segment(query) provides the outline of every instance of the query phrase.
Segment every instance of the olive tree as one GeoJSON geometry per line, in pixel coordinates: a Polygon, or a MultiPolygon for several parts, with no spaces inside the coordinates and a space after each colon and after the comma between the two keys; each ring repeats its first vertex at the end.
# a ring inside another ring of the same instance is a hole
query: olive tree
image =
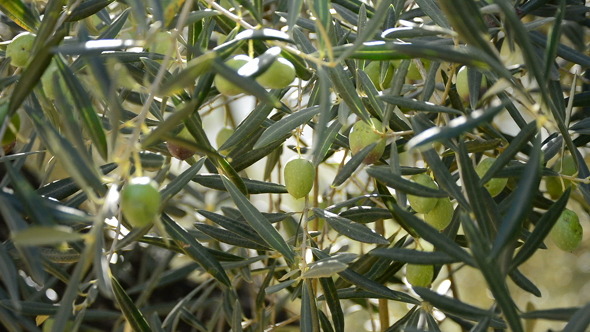
{"type": "Polygon", "coordinates": [[[587,330],[590,323],[589,243],[587,234],[590,206],[590,172],[585,160],[590,140],[589,103],[588,6],[583,0],[163,0],[0,0],[0,133],[3,147],[0,151],[0,327],[8,331],[493,331],[587,330]]]}

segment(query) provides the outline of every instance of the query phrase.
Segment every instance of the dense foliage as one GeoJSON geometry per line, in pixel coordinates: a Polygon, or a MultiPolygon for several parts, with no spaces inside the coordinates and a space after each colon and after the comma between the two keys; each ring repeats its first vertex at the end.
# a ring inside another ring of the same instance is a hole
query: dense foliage
{"type": "Polygon", "coordinates": [[[588,213],[590,209],[590,173],[585,160],[590,140],[589,6],[582,0],[91,0],[0,0],[0,132],[3,147],[0,151],[0,329],[11,331],[357,331],[533,331],[541,328],[586,331],[590,323],[590,287],[587,283],[572,301],[561,292],[577,263],[588,280],[588,213]]]}

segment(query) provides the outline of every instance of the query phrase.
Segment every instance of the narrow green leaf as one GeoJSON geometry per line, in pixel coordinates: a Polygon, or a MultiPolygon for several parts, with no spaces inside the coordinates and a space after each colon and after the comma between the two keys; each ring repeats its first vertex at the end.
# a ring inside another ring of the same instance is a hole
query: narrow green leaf
{"type": "Polygon", "coordinates": [[[198,210],[197,212],[203,216],[228,230],[233,232],[246,238],[257,243],[262,246],[266,247],[268,245],[263,238],[259,236],[257,232],[251,227],[247,224],[223,215],[217,214],[216,213],[204,210],[198,210]]]}
{"type": "Polygon", "coordinates": [[[457,185],[456,181],[451,174],[448,168],[444,164],[437,153],[434,149],[429,149],[422,151],[422,155],[432,171],[437,182],[441,189],[447,192],[450,196],[454,198],[461,207],[465,209],[469,209],[469,204],[462,192],[461,188],[457,185]]]}
{"type": "Polygon", "coordinates": [[[136,307],[132,300],[127,294],[116,278],[113,276],[111,280],[115,297],[127,321],[135,331],[146,332],[152,331],[149,325],[141,311],[136,307]]]}
{"type": "Polygon", "coordinates": [[[575,314],[577,312],[583,308],[580,307],[567,307],[563,308],[559,308],[540,310],[531,311],[522,313],[521,317],[525,319],[542,319],[556,321],[569,321],[575,314]]]}
{"type": "Polygon", "coordinates": [[[565,332],[582,332],[587,331],[590,324],[590,304],[586,304],[586,305],[578,310],[572,317],[568,323],[562,331],[565,332]]]}
{"type": "Polygon", "coordinates": [[[287,280],[283,282],[281,282],[272,286],[267,287],[265,290],[265,294],[269,295],[275,293],[292,285],[297,282],[299,282],[299,280],[295,279],[290,279],[292,280],[287,280]]]}
{"type": "Polygon", "coordinates": [[[345,320],[338,293],[332,278],[320,278],[320,284],[322,288],[324,297],[330,311],[335,331],[338,332],[345,332],[345,320]]]}
{"type": "Polygon", "coordinates": [[[438,5],[436,4],[434,0],[416,0],[416,3],[422,11],[432,19],[434,23],[441,27],[446,29],[450,29],[451,27],[445,16],[438,5]]]}
{"type": "Polygon", "coordinates": [[[465,145],[461,140],[457,154],[457,160],[460,168],[461,178],[461,183],[468,197],[470,205],[469,211],[474,213],[477,225],[482,233],[483,240],[482,245],[491,246],[491,238],[492,230],[499,221],[499,217],[494,209],[495,203],[485,188],[480,184],[478,176],[473,165],[473,161],[468,156],[465,145]]]}
{"type": "Polygon", "coordinates": [[[304,332],[319,332],[319,318],[317,313],[318,311],[311,283],[309,280],[304,280],[302,284],[301,313],[300,330],[304,332]]]}
{"type": "Polygon", "coordinates": [[[303,0],[293,0],[288,2],[289,4],[289,9],[287,12],[287,20],[288,30],[291,34],[296,23],[298,18],[299,18],[303,4],[303,0]]]}
{"type": "Polygon", "coordinates": [[[93,15],[97,13],[101,10],[105,8],[115,0],[89,0],[81,3],[77,6],[71,12],[66,19],[67,22],[73,22],[78,21],[85,18],[93,15]]]}
{"type": "Polygon", "coordinates": [[[274,249],[281,253],[289,264],[294,263],[295,255],[292,248],[288,245],[278,232],[272,225],[240,191],[235,185],[224,176],[222,176],[222,180],[232,199],[246,220],[267,243],[274,249]]]}
{"type": "Polygon", "coordinates": [[[342,65],[338,65],[335,67],[326,69],[330,77],[333,87],[351,110],[365,122],[370,123],[371,116],[364,105],[355,88],[350,78],[352,74],[346,71],[342,65]]]}
{"type": "Polygon", "coordinates": [[[279,120],[266,129],[256,143],[253,148],[258,149],[274,143],[274,142],[285,138],[285,134],[290,132],[296,128],[310,121],[312,117],[316,115],[320,112],[320,108],[315,106],[298,111],[279,120]]]}
{"type": "Polygon", "coordinates": [[[391,213],[388,209],[368,206],[355,206],[347,210],[340,212],[338,215],[359,223],[369,223],[384,219],[391,219],[392,217],[391,213]]]}
{"type": "Polygon", "coordinates": [[[198,229],[198,230],[219,241],[225,243],[239,247],[255,249],[256,250],[269,250],[270,248],[266,246],[261,245],[256,242],[250,240],[235,233],[216,227],[207,224],[197,223],[193,225],[198,229]]]}
{"type": "Polygon", "coordinates": [[[481,184],[487,183],[496,173],[498,171],[504,167],[517,153],[523,149],[534,136],[538,130],[536,121],[532,121],[523,127],[516,137],[512,140],[507,148],[499,155],[494,163],[488,170],[485,175],[481,179],[481,184]]]}
{"type": "Polygon", "coordinates": [[[26,30],[30,32],[35,32],[39,24],[39,20],[33,13],[24,3],[22,0],[0,0],[0,8],[2,12],[21,27],[26,30]]]}
{"type": "Polygon", "coordinates": [[[189,61],[183,70],[166,78],[158,88],[157,94],[161,96],[166,96],[180,93],[186,88],[194,86],[195,81],[197,78],[211,70],[213,61],[218,55],[214,50],[203,54],[189,61]]]}
{"type": "Polygon", "coordinates": [[[407,263],[428,265],[439,264],[449,264],[458,262],[457,259],[443,252],[436,251],[434,252],[429,252],[410,249],[398,248],[376,248],[368,253],[371,255],[388,258],[394,261],[406,262],[407,263]]]}
{"type": "Polygon", "coordinates": [[[416,111],[430,112],[437,113],[448,113],[452,114],[463,115],[463,113],[459,111],[452,108],[447,107],[434,104],[430,102],[425,101],[421,101],[405,97],[390,95],[383,95],[378,98],[390,104],[400,107],[416,111]]]}
{"type": "Polygon", "coordinates": [[[220,263],[192,236],[172,219],[165,214],[162,214],[162,221],[167,233],[186,254],[198,263],[219,282],[224,285],[231,287],[231,282],[220,263]]]}
{"type": "Polygon", "coordinates": [[[564,193],[550,208],[547,212],[543,213],[542,217],[537,222],[532,233],[518,251],[513,260],[511,267],[514,268],[523,263],[535,253],[551,230],[553,226],[565,208],[569,199],[572,188],[568,188],[564,193]]]}
{"type": "Polygon", "coordinates": [[[72,232],[71,228],[63,226],[32,226],[13,234],[12,238],[15,244],[21,246],[57,245],[63,242],[70,242],[82,240],[84,238],[82,234],[72,232]]]}
{"type": "Polygon", "coordinates": [[[469,245],[473,253],[475,260],[487,283],[489,288],[500,308],[512,331],[523,332],[523,328],[518,314],[516,305],[511,297],[506,283],[505,278],[495,262],[489,260],[489,247],[480,230],[476,227],[474,223],[466,213],[461,212],[460,216],[462,226],[469,241],[469,245]]]}
{"type": "Polygon", "coordinates": [[[313,211],[319,217],[325,218],[329,225],[339,233],[355,240],[366,243],[385,244],[389,244],[389,241],[382,236],[366,226],[362,224],[356,223],[346,218],[337,215],[337,214],[318,208],[314,208],[313,211]]]}
{"type": "Polygon", "coordinates": [[[495,258],[510,246],[510,242],[515,241],[523,222],[532,209],[535,195],[538,191],[540,181],[541,159],[541,137],[537,136],[531,153],[525,169],[525,174],[519,181],[517,188],[510,196],[513,201],[511,208],[506,216],[502,220],[495,239],[491,253],[491,257],[495,258]]]}
{"type": "Polygon", "coordinates": [[[351,177],[352,173],[361,165],[364,159],[373,149],[377,143],[372,143],[364,148],[360,151],[354,155],[352,157],[342,168],[336,175],[333,181],[331,186],[334,187],[340,186],[342,184],[351,177]]]}
{"type": "Polygon", "coordinates": [[[336,259],[328,258],[330,259],[322,259],[318,261],[313,262],[309,264],[307,269],[301,274],[301,278],[328,278],[339,272],[343,271],[348,268],[348,264],[342,262],[336,259]]]}
{"type": "MultiPolygon", "coordinates": [[[[242,178],[245,185],[249,194],[279,193],[287,193],[285,186],[280,184],[244,178],[242,178]]],[[[220,175],[218,174],[198,174],[192,178],[192,182],[193,181],[202,185],[208,188],[225,191],[226,190],[220,175]]]]}
{"type": "Polygon", "coordinates": [[[463,302],[451,297],[441,295],[429,289],[421,287],[413,287],[414,291],[426,301],[435,306],[442,311],[462,317],[477,321],[487,317],[493,317],[492,322],[492,326],[499,328],[506,328],[506,324],[500,319],[494,317],[494,311],[492,311],[481,309],[463,302]]]}
{"type": "Polygon", "coordinates": [[[473,266],[475,264],[472,257],[463,249],[453,241],[425,222],[411,213],[402,208],[397,205],[392,206],[395,219],[402,219],[417,233],[426,240],[434,245],[438,249],[459,260],[473,266]]]}
{"type": "Polygon", "coordinates": [[[80,82],[71,69],[61,59],[57,58],[58,59],[57,63],[62,76],[71,94],[77,109],[79,113],[85,128],[89,134],[92,141],[103,159],[108,159],[108,148],[105,133],[100,120],[93,106],[89,95],[83,88],[84,85],[80,82]]]}
{"type": "Polygon", "coordinates": [[[98,173],[90,163],[72,146],[70,142],[59,134],[54,127],[48,124],[46,120],[40,117],[36,110],[29,108],[34,114],[29,113],[37,131],[42,138],[49,149],[62,163],[64,167],[72,176],[82,189],[86,189],[91,188],[95,191],[100,194],[106,193],[106,189],[102,182],[98,173]]]}
{"type": "Polygon", "coordinates": [[[390,167],[378,166],[373,166],[366,170],[370,176],[390,187],[408,194],[410,194],[422,197],[448,197],[447,193],[441,190],[427,187],[406,179],[399,175],[393,173],[390,167]]]}
{"type": "Polygon", "coordinates": [[[205,158],[201,158],[198,162],[195,163],[185,170],[166,185],[167,186],[160,191],[162,203],[167,201],[179,192],[196,176],[197,172],[201,169],[205,162],[205,158]]]}
{"type": "Polygon", "coordinates": [[[504,105],[500,105],[484,110],[477,110],[466,116],[461,116],[450,121],[446,127],[433,127],[426,130],[415,136],[406,144],[406,149],[410,150],[435,141],[452,138],[457,136],[481,125],[490,122],[500,111],[504,109],[504,105]]]}

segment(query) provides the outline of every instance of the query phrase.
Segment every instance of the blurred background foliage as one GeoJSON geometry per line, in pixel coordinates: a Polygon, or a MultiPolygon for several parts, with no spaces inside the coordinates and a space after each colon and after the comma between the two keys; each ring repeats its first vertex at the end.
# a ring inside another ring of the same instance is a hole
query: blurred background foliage
{"type": "Polygon", "coordinates": [[[590,135],[589,5],[583,0],[165,0],[0,0],[0,132],[3,147],[0,151],[0,326],[7,331],[484,331],[587,331],[590,321],[590,184],[587,164],[590,135]],[[137,223],[122,215],[119,192],[137,177],[148,177],[158,189],[162,207],[155,218],[137,223]],[[293,156],[308,159],[315,168],[312,191],[298,200],[288,194],[282,171],[293,156]],[[280,58],[288,59],[297,77],[283,88],[269,89],[258,79],[280,58]],[[572,234],[570,251],[550,232],[566,208],[575,212],[585,233],[572,234]],[[416,202],[450,202],[448,213],[421,211],[416,202]],[[241,88],[237,95],[220,94],[220,78],[241,88]],[[354,140],[358,120],[367,124],[360,149],[354,140]],[[236,67],[226,60],[238,54],[247,54],[246,65],[236,67]],[[408,263],[431,273],[405,277],[408,263]],[[493,158],[487,170],[477,166],[485,158],[493,158]],[[429,181],[418,184],[416,174],[427,174],[429,181]],[[385,151],[372,155],[373,147],[382,144],[385,151]]]}

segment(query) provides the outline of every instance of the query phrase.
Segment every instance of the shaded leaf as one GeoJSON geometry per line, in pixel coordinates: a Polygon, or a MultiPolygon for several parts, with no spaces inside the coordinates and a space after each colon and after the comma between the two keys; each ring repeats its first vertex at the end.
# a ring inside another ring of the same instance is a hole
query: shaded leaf
{"type": "Polygon", "coordinates": [[[389,244],[389,241],[382,236],[366,226],[352,221],[329,211],[317,208],[313,208],[313,212],[319,217],[325,218],[329,225],[339,233],[355,240],[366,243],[389,244]]]}

